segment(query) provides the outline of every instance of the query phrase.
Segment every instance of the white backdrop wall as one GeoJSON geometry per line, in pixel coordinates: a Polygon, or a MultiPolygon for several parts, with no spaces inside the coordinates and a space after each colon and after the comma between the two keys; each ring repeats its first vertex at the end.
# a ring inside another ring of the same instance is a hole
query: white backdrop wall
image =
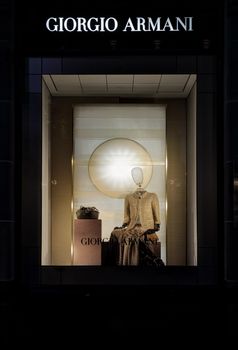
{"type": "Polygon", "coordinates": [[[120,226],[123,221],[124,199],[111,198],[103,194],[94,186],[89,177],[88,168],[88,163],[91,155],[98,146],[109,139],[118,138],[127,138],[135,141],[142,145],[148,152],[152,160],[153,168],[152,178],[146,189],[148,192],[155,192],[158,196],[160,204],[161,216],[161,229],[159,235],[162,247],[161,252],[163,261],[166,262],[166,107],[162,105],[132,104],[91,104],[89,105],[78,105],[74,106],[73,134],[74,150],[74,173],[73,179],[74,197],[73,201],[74,209],[74,219],[76,216],[75,212],[81,205],[86,206],[94,206],[99,209],[102,222],[102,239],[109,239],[111,232],[115,226],[120,226]]]}

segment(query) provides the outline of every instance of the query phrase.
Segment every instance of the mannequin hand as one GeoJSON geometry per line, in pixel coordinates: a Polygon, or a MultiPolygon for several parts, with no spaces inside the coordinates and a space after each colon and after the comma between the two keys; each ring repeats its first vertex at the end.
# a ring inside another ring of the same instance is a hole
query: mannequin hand
{"type": "Polygon", "coordinates": [[[146,231],[145,232],[146,234],[150,234],[155,233],[155,232],[160,230],[160,224],[155,224],[154,227],[154,229],[149,229],[146,231]]]}
{"type": "Polygon", "coordinates": [[[118,227],[114,227],[114,229],[121,229],[125,228],[128,224],[124,223],[122,226],[118,227]]]}
{"type": "Polygon", "coordinates": [[[145,235],[149,235],[154,233],[157,231],[154,229],[149,229],[144,232],[145,235]]]}

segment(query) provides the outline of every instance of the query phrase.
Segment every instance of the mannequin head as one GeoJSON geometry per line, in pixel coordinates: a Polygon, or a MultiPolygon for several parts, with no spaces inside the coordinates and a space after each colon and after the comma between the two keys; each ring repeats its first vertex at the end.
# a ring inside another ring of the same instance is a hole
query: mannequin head
{"type": "Polygon", "coordinates": [[[140,188],[142,187],[143,179],[143,173],[142,168],[138,167],[133,167],[135,168],[132,168],[131,172],[133,180],[138,187],[140,188]]]}

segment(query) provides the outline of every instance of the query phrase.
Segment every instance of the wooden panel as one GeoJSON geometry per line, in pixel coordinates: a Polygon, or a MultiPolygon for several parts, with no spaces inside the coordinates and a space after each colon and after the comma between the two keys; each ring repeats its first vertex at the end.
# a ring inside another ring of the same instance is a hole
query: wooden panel
{"type": "Polygon", "coordinates": [[[168,203],[167,216],[167,265],[186,265],[186,100],[172,100],[168,103],[166,112],[167,130],[167,160],[168,164],[167,173],[167,199],[168,203]]]}
{"type": "Polygon", "coordinates": [[[72,186],[72,165],[71,161],[72,157],[72,104],[68,103],[64,103],[64,100],[53,100],[51,112],[52,110],[51,137],[51,201],[52,220],[51,224],[52,236],[52,265],[71,265],[72,218],[72,212],[71,205],[73,189],[72,186]]]}

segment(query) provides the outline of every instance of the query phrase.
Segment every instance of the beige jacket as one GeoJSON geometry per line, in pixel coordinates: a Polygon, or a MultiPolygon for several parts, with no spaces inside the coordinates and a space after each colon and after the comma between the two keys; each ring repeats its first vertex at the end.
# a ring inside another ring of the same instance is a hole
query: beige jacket
{"type": "Polygon", "coordinates": [[[156,194],[145,191],[141,196],[136,192],[132,194],[127,195],[125,199],[124,210],[124,224],[128,224],[128,229],[132,228],[138,223],[142,224],[142,229],[146,230],[150,229],[154,229],[154,224],[160,224],[160,213],[159,202],[158,198],[156,194]]]}

